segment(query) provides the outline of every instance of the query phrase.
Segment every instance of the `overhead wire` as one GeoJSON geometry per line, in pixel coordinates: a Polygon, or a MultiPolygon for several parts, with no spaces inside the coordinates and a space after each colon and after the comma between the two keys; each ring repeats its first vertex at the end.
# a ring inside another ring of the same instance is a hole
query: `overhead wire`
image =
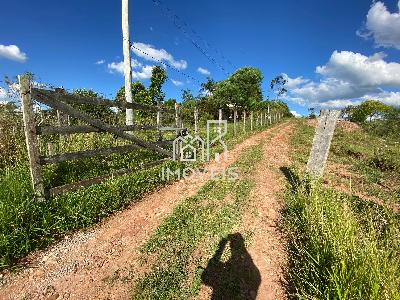
{"type": "MultiPolygon", "coordinates": [[[[178,29],[181,30],[186,37],[193,45],[197,50],[201,52],[204,56],[225,73],[226,76],[229,76],[229,74],[222,64],[219,63],[214,57],[201,47],[197,41],[191,36],[186,28],[188,28],[198,39],[202,40],[205,45],[209,48],[212,46],[204,39],[181,18],[168,7],[163,1],[159,0],[151,0],[155,5],[160,7],[161,9],[178,29]]],[[[213,47],[216,52],[233,67],[235,67],[223,54],[214,47],[213,47]]]]}

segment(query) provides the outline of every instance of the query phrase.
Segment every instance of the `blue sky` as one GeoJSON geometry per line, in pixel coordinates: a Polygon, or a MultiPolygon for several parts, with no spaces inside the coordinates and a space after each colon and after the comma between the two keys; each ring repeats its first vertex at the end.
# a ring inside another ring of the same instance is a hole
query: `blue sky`
{"type": "MultiPolygon", "coordinates": [[[[264,96],[269,95],[269,83],[273,76],[283,73],[288,79],[289,92],[286,99],[291,109],[305,115],[308,107],[327,107],[338,108],[351,103],[358,103],[368,98],[377,98],[389,104],[400,106],[400,17],[398,0],[388,0],[375,2],[364,0],[310,1],[176,1],[130,0],[130,18],[131,40],[138,48],[177,68],[167,68],[169,79],[164,89],[168,97],[180,99],[182,89],[189,88],[196,94],[208,71],[213,79],[220,81],[239,67],[252,66],[260,68],[264,75],[264,96]]],[[[116,92],[123,84],[123,77],[119,71],[122,58],[121,23],[121,1],[72,0],[68,1],[5,1],[1,2],[0,35],[0,76],[13,76],[28,71],[33,72],[41,82],[72,89],[79,88],[91,88],[110,98],[114,97],[116,92]]],[[[134,60],[134,77],[148,84],[149,71],[156,62],[140,52],[131,52],[134,60]]]]}

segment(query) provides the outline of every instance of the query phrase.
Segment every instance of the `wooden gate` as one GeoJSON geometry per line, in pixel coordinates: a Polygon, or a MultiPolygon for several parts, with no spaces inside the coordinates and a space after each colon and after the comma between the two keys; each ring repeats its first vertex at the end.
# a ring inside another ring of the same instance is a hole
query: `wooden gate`
{"type": "Polygon", "coordinates": [[[174,109],[166,109],[160,105],[155,106],[138,103],[117,103],[108,99],[87,97],[67,93],[61,89],[50,90],[33,88],[29,76],[19,76],[20,91],[25,132],[33,189],[38,198],[42,199],[93,184],[101,182],[109,178],[136,171],[136,169],[125,169],[116,171],[111,174],[97,177],[66,185],[51,188],[47,191],[44,187],[42,173],[42,165],[52,164],[94,156],[103,156],[115,153],[127,153],[139,149],[146,149],[154,151],[166,157],[148,164],[142,168],[151,167],[160,164],[173,157],[173,151],[162,147],[172,143],[174,140],[153,142],[146,141],[134,135],[134,131],[142,130],[175,131],[178,136],[187,130],[182,128],[178,104],[174,109]],[[45,156],[40,155],[37,136],[41,135],[83,133],[91,132],[100,132],[111,133],[116,137],[131,142],[131,144],[120,146],[45,156]],[[86,104],[110,107],[126,108],[157,113],[157,125],[141,125],[119,126],[110,125],[102,120],[94,118],[85,112],[73,107],[71,104],[86,104]],[[33,99],[64,114],[83,121],[88,125],[64,126],[38,126],[35,121],[32,98],[33,99]],[[161,127],[161,113],[175,114],[175,127],[161,127]]]}

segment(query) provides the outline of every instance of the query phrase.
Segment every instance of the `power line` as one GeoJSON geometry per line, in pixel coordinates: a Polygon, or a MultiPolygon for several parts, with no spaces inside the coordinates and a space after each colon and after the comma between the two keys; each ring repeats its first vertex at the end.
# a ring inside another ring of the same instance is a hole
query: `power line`
{"type": "MultiPolygon", "coordinates": [[[[197,49],[210,61],[224,72],[227,77],[229,74],[221,64],[217,62],[217,61],[214,57],[207,53],[207,51],[202,48],[188,32],[185,27],[190,29],[194,35],[196,35],[198,39],[202,40],[209,49],[211,45],[200,36],[184,21],[167,6],[160,0],[152,0],[155,5],[160,6],[162,10],[172,22],[174,26],[181,30],[184,34],[190,41],[196,49],[197,49]]],[[[230,65],[235,68],[231,62],[220,52],[214,47],[213,47],[215,51],[219,53],[230,65]]]]}

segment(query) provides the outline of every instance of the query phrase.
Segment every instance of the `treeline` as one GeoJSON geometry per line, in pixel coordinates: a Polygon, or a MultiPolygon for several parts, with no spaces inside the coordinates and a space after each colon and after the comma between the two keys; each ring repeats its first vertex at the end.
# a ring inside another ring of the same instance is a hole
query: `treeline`
{"type": "MultiPolygon", "coordinates": [[[[239,69],[226,79],[217,82],[209,77],[206,82],[202,83],[197,95],[188,89],[182,91],[181,111],[183,120],[190,123],[193,123],[193,112],[196,106],[200,115],[200,120],[213,119],[218,118],[219,109],[222,109],[223,113],[224,119],[231,119],[235,109],[240,117],[244,111],[249,112],[262,112],[280,113],[286,116],[292,116],[286,103],[278,99],[287,91],[284,87],[285,81],[281,75],[271,80],[271,89],[276,93],[277,98],[273,100],[263,98],[262,90],[261,86],[263,78],[261,71],[256,68],[250,67],[245,67],[239,69]]],[[[163,84],[167,81],[167,74],[164,68],[157,66],[153,68],[149,87],[147,88],[140,82],[136,82],[132,83],[132,95],[135,102],[157,105],[162,104],[170,108],[174,108],[177,99],[167,98],[162,89],[163,84]]],[[[120,102],[125,100],[125,94],[124,87],[121,87],[116,96],[115,101],[120,102]]]]}
{"type": "Polygon", "coordinates": [[[400,137],[400,108],[393,107],[376,100],[368,100],[356,106],[349,106],[344,109],[342,114],[344,118],[352,122],[358,123],[368,131],[377,135],[384,136],[400,137]]]}

